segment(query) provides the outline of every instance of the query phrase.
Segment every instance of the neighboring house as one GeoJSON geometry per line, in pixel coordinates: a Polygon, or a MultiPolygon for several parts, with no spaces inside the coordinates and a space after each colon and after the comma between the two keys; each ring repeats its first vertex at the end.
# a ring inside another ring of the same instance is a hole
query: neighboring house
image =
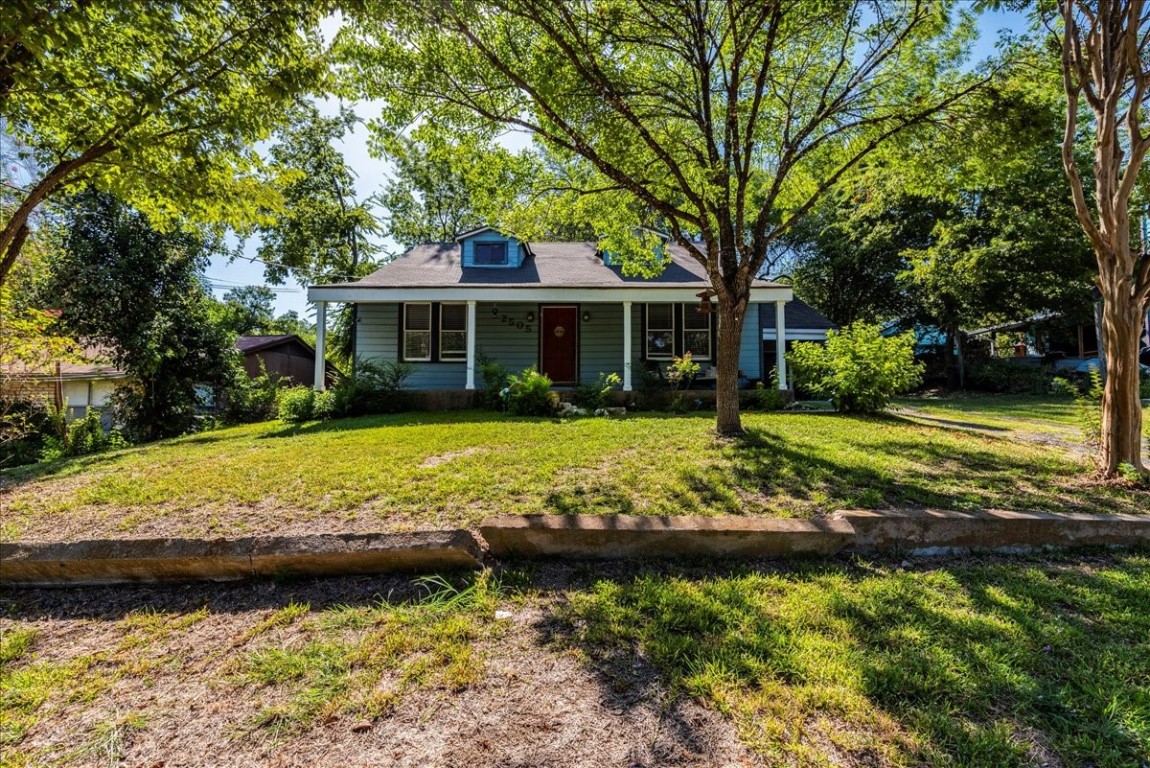
{"type": "Polygon", "coordinates": [[[80,418],[87,414],[89,408],[101,410],[106,406],[113,391],[127,378],[127,374],[104,360],[100,349],[88,348],[83,351],[84,360],[80,362],[60,362],[50,363],[36,370],[8,368],[3,373],[2,392],[4,397],[23,400],[38,399],[48,400],[58,409],[67,404],[67,418],[80,418]]]}
{"type": "MultiPolygon", "coordinates": [[[[67,403],[67,417],[71,419],[83,417],[91,409],[103,410],[114,390],[128,379],[128,374],[107,362],[100,349],[88,348],[83,351],[83,362],[54,362],[35,370],[10,366],[0,373],[0,396],[23,400],[41,399],[49,401],[58,409],[67,403]]],[[[242,336],[237,338],[236,346],[244,355],[244,368],[251,377],[259,376],[261,360],[268,371],[290,379],[295,384],[314,386],[316,365],[315,350],[296,335],[242,336]]],[[[326,367],[327,382],[331,383],[339,373],[329,363],[326,367]]],[[[206,388],[200,394],[210,404],[213,394],[206,388]]]]}
{"type": "MultiPolygon", "coordinates": [[[[317,371],[315,350],[297,335],[238,336],[236,346],[244,354],[244,368],[250,377],[255,378],[261,374],[261,367],[270,374],[289,379],[294,385],[315,386],[317,371]]],[[[328,362],[325,373],[325,384],[331,384],[339,372],[328,362]]]]}
{"type": "MultiPolygon", "coordinates": [[[[802,300],[795,298],[786,304],[783,322],[785,351],[790,352],[797,341],[825,342],[828,330],[837,330],[838,326],[802,300]]],[[[778,355],[777,308],[765,305],[760,307],[759,325],[762,330],[762,368],[769,376],[775,367],[778,355]]]]}
{"type": "MultiPolygon", "coordinates": [[[[703,367],[705,380],[716,356],[717,314],[698,311],[710,283],[702,266],[677,245],[664,241],[659,250],[667,265],[655,278],[626,277],[611,254],[601,253],[594,242],[523,242],[486,227],[466,233],[452,243],[418,245],[360,281],[309,287],[308,298],[317,305],[317,351],[323,355],[326,303],[358,303],[357,356],[410,363],[414,371],[407,384],[416,390],[475,390],[479,381],[479,360],[491,359],[515,371],[535,365],[559,387],[594,382],[601,373],[619,373],[624,391],[632,390],[643,367],[665,366],[674,356],[689,352],[703,367]]],[[[781,308],[792,299],[791,287],[757,279],[751,289],[751,308],[743,332],[740,368],[744,378],[763,378],[759,306],[781,308]]],[[[785,368],[781,355],[775,363],[785,368]]]]}

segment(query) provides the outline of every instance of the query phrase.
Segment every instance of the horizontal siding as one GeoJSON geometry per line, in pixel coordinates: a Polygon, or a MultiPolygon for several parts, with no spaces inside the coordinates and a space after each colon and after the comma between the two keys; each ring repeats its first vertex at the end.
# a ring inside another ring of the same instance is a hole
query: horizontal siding
{"type": "Polygon", "coordinates": [[[740,345],[739,368],[743,375],[750,379],[762,379],[762,355],[762,335],[760,319],[759,304],[750,304],[747,311],[746,319],[743,326],[740,345]]]}
{"type": "Polygon", "coordinates": [[[497,232],[488,231],[468,238],[462,242],[461,253],[461,258],[463,267],[486,269],[500,269],[517,268],[521,266],[524,259],[524,249],[519,241],[515,238],[503,235],[497,232]],[[504,266],[481,265],[477,267],[474,263],[474,246],[475,242],[507,242],[508,264],[504,266]]]}
{"type": "MultiPolygon", "coordinates": [[[[497,304],[480,301],[477,305],[476,358],[499,362],[514,373],[539,364],[539,306],[535,304],[497,304]]],[[[621,304],[585,304],[580,306],[579,339],[580,360],[579,366],[580,382],[594,383],[600,374],[623,373],[623,308],[621,304]],[[583,312],[590,312],[591,320],[583,321],[583,312]]],[[[363,304],[360,309],[360,324],[357,338],[358,354],[368,359],[398,360],[399,312],[398,304],[363,304]]],[[[415,370],[407,385],[414,389],[464,389],[466,381],[465,363],[411,363],[415,370]]],[[[761,378],[761,333],[755,311],[750,314],[742,335],[739,368],[747,378],[761,378]]],[[[632,367],[634,388],[640,387],[642,367],[642,320],[643,304],[635,302],[632,306],[632,367]]],[[[477,369],[477,387],[483,384],[477,369]]]]}
{"type": "MultiPolygon", "coordinates": [[[[479,302],[477,306],[477,331],[476,342],[477,358],[486,358],[504,365],[513,373],[538,364],[538,352],[539,334],[538,330],[539,312],[536,304],[499,304],[479,302]],[[535,316],[531,322],[526,321],[529,314],[535,316]]],[[[481,384],[477,370],[477,386],[481,384]]]]}
{"type": "MultiPolygon", "coordinates": [[[[383,360],[394,362],[398,361],[399,327],[399,304],[361,304],[359,314],[359,326],[357,334],[357,354],[369,360],[383,360]]],[[[460,390],[466,387],[466,367],[464,363],[437,363],[415,362],[410,364],[413,371],[406,384],[408,388],[418,390],[435,390],[439,389],[460,390]]]]}
{"type": "Polygon", "coordinates": [[[585,322],[580,319],[580,364],[579,371],[581,383],[596,383],[600,374],[616,373],[622,378],[623,370],[623,308],[621,304],[590,305],[583,306],[582,311],[590,313],[591,319],[585,322]]]}

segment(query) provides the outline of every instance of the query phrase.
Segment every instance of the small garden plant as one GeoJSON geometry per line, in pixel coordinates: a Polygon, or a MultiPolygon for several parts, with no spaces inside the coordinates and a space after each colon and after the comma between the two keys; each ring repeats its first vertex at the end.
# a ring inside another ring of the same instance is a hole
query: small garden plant
{"type": "Polygon", "coordinates": [[[508,411],[514,415],[527,416],[544,416],[551,415],[558,405],[558,397],[551,390],[552,380],[532,366],[520,373],[509,376],[505,397],[508,411]]]}

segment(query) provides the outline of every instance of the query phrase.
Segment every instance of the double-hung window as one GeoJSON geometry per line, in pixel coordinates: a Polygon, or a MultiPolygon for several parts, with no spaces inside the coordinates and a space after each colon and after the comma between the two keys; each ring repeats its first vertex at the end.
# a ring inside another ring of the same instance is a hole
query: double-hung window
{"type": "Polygon", "coordinates": [[[646,304],[646,327],[645,350],[647,359],[672,359],[674,355],[674,313],[672,304],[646,304]]]}
{"type": "Polygon", "coordinates": [[[694,360],[710,360],[712,356],[712,341],[711,324],[712,314],[703,314],[698,312],[697,305],[687,304],[683,306],[683,352],[690,352],[694,360]]]}
{"type": "Polygon", "coordinates": [[[712,321],[713,315],[699,313],[696,304],[675,305],[668,303],[646,305],[645,357],[652,360],[669,360],[678,354],[690,353],[695,360],[713,360],[712,321]]]}
{"type": "Polygon", "coordinates": [[[466,360],[467,350],[467,319],[466,315],[467,305],[461,304],[442,303],[440,307],[440,331],[439,360],[446,361],[466,360]]]}
{"type": "Polygon", "coordinates": [[[432,305],[428,303],[405,303],[403,307],[403,340],[404,348],[403,358],[408,361],[430,361],[432,357],[432,305]]]}

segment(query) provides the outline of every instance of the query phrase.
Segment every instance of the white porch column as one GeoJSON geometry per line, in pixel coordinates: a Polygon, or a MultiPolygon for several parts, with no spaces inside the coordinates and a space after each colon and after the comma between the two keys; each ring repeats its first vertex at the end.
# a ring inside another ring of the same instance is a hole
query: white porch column
{"type": "Polygon", "coordinates": [[[632,391],[632,302],[628,301],[623,301],[623,332],[624,336],[623,345],[623,391],[632,391]]]}
{"type": "Polygon", "coordinates": [[[324,391],[326,387],[325,339],[326,333],[326,302],[321,301],[316,303],[316,331],[314,389],[318,391],[324,391]]]}
{"type": "Polygon", "coordinates": [[[776,365],[778,377],[778,389],[783,390],[788,390],[785,351],[786,353],[785,301],[776,301],[776,365]]]}
{"type": "Polygon", "coordinates": [[[470,299],[467,303],[466,322],[466,379],[465,390],[476,390],[475,377],[476,351],[476,314],[477,302],[470,299]]]}

